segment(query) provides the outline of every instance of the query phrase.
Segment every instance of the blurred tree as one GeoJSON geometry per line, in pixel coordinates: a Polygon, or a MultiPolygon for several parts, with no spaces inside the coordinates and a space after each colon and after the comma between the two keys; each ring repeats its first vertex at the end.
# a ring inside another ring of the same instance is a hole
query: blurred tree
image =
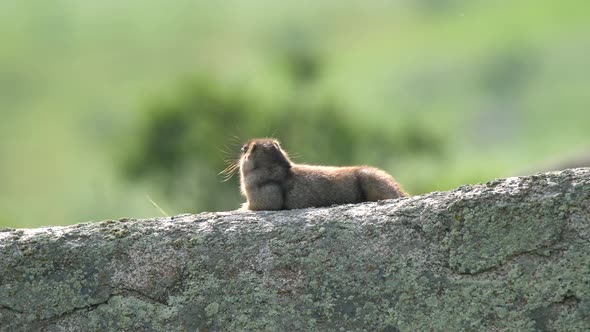
{"type": "Polygon", "coordinates": [[[533,80],[535,75],[538,71],[537,59],[534,55],[539,53],[530,47],[519,43],[513,43],[508,48],[504,48],[489,56],[488,63],[482,66],[483,70],[481,77],[484,90],[487,90],[494,98],[505,99],[514,98],[521,95],[523,92],[533,80]]]}
{"type": "Polygon", "coordinates": [[[437,14],[439,15],[448,14],[450,11],[460,7],[460,5],[466,6],[459,0],[416,0],[410,3],[422,12],[429,14],[437,14]]]}
{"type": "Polygon", "coordinates": [[[291,48],[283,52],[285,72],[291,79],[295,88],[291,99],[278,107],[279,111],[263,109],[243,91],[224,89],[210,79],[202,77],[182,85],[176,98],[169,101],[159,101],[146,109],[144,123],[133,145],[125,147],[123,167],[127,178],[132,180],[147,179],[158,186],[183,211],[221,210],[236,209],[243,200],[239,195],[237,176],[225,183],[217,173],[224,168],[224,154],[227,163],[238,161],[242,140],[235,138],[236,134],[245,140],[267,134],[270,127],[286,148],[306,157],[306,162],[340,165],[367,164],[384,167],[399,158],[416,153],[439,153],[442,147],[442,141],[420,126],[413,126],[401,132],[395,132],[382,127],[376,129],[360,119],[353,118],[344,106],[334,100],[317,102],[310,101],[305,88],[313,83],[321,72],[317,53],[291,48]]]}

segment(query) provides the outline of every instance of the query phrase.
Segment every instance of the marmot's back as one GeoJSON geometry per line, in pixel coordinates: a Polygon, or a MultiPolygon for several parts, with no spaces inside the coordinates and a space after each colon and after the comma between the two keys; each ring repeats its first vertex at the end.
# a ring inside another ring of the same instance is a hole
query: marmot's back
{"type": "Polygon", "coordinates": [[[383,171],[375,168],[363,166],[359,167],[334,167],[303,165],[294,164],[291,168],[290,176],[286,179],[285,208],[289,209],[309,207],[329,206],[335,204],[346,204],[389,199],[407,196],[393,178],[383,171]]]}

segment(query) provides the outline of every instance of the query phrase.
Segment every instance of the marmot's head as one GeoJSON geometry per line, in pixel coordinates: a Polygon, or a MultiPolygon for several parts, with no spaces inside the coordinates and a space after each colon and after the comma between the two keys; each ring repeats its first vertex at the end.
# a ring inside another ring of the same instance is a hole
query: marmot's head
{"type": "Polygon", "coordinates": [[[286,152],[280,147],[280,143],[275,139],[269,138],[262,138],[260,139],[254,139],[244,144],[241,150],[240,167],[242,172],[247,172],[259,168],[272,168],[276,167],[283,168],[291,168],[291,162],[286,152]]]}

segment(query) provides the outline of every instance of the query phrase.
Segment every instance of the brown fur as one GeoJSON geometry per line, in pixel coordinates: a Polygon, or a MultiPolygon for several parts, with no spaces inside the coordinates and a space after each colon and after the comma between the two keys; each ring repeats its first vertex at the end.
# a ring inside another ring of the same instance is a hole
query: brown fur
{"type": "Polygon", "coordinates": [[[338,204],[356,203],[397,198],[407,196],[398,183],[387,173],[379,169],[367,166],[347,167],[331,167],[294,164],[275,139],[253,139],[243,146],[240,162],[241,192],[248,199],[243,208],[251,210],[275,210],[327,206],[338,204]]]}

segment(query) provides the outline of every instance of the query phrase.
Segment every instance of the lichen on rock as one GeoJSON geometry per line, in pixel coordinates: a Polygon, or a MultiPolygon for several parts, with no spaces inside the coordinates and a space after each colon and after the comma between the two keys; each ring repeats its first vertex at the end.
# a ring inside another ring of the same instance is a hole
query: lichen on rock
{"type": "Polygon", "coordinates": [[[275,212],[236,211],[138,220],[129,219],[30,230],[0,229],[0,331],[409,331],[490,330],[541,331],[567,331],[590,330],[590,169],[584,168],[500,180],[427,195],[373,203],[275,212]]]}

